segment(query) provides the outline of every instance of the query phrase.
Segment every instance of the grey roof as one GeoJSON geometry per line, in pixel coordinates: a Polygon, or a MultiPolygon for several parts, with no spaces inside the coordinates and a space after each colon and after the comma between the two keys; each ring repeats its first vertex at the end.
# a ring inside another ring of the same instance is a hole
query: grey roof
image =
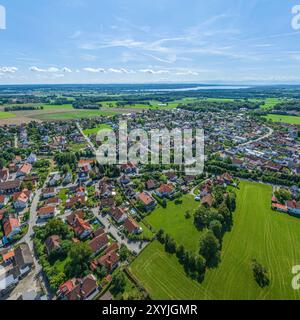
{"type": "Polygon", "coordinates": [[[15,249],[15,259],[17,266],[21,269],[25,268],[25,267],[33,265],[34,262],[33,261],[32,255],[29,246],[26,244],[21,244],[20,246],[15,249]]]}

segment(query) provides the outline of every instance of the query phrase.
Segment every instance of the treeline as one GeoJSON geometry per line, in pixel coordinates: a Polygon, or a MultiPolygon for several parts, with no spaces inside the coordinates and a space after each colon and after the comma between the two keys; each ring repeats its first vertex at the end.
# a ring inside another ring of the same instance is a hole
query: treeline
{"type": "Polygon", "coordinates": [[[178,107],[179,108],[184,110],[200,112],[207,112],[208,110],[211,112],[220,112],[220,110],[236,111],[242,109],[242,108],[250,110],[254,110],[260,108],[261,104],[262,103],[257,103],[246,101],[237,100],[229,102],[225,101],[210,101],[202,100],[204,101],[199,101],[191,103],[185,104],[179,104],[178,107]]]}
{"type": "Polygon", "coordinates": [[[45,108],[42,106],[27,106],[19,105],[17,106],[12,106],[6,107],[5,106],[4,111],[9,112],[14,111],[18,111],[35,110],[42,110],[45,108]]]}
{"type": "Polygon", "coordinates": [[[292,101],[287,101],[283,103],[278,103],[280,104],[275,105],[273,109],[277,111],[283,112],[288,111],[296,111],[300,112],[300,100],[294,100],[292,101]]]}
{"type": "Polygon", "coordinates": [[[157,238],[160,243],[164,245],[165,251],[172,254],[176,254],[176,258],[177,257],[180,264],[182,264],[187,275],[193,279],[199,281],[197,282],[202,282],[204,279],[206,268],[206,261],[204,257],[199,254],[198,255],[192,252],[187,251],[182,245],[178,246],[174,239],[169,235],[164,233],[162,229],[157,233],[157,238]]]}
{"type": "Polygon", "coordinates": [[[287,186],[292,187],[290,186],[296,185],[300,188],[300,175],[295,175],[277,172],[273,172],[268,170],[262,171],[255,170],[250,172],[246,169],[241,169],[230,164],[225,163],[221,161],[212,160],[214,161],[208,161],[205,166],[205,171],[213,174],[220,175],[227,172],[239,178],[265,182],[265,183],[269,183],[277,185],[287,186]]]}

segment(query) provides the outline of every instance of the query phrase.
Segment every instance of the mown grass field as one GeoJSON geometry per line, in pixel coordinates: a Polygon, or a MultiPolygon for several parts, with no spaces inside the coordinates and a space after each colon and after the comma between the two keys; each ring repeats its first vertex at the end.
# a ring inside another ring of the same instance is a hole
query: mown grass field
{"type": "Polygon", "coordinates": [[[112,129],[111,126],[110,126],[106,124],[100,124],[100,125],[94,128],[87,129],[83,130],[84,134],[86,135],[90,135],[98,133],[98,131],[105,129],[112,129]]]}
{"type": "Polygon", "coordinates": [[[167,207],[165,209],[158,205],[158,207],[148,216],[144,219],[158,231],[160,228],[164,228],[165,233],[170,234],[174,238],[177,243],[184,245],[186,249],[193,251],[198,250],[199,246],[199,241],[201,233],[195,228],[193,221],[193,217],[186,219],[185,216],[186,211],[189,210],[192,216],[194,211],[199,205],[199,202],[195,201],[193,196],[189,195],[185,195],[182,199],[184,203],[176,205],[174,201],[169,201],[167,207]]]}
{"type": "Polygon", "coordinates": [[[300,117],[294,116],[288,116],[282,115],[270,114],[266,116],[267,119],[272,121],[274,122],[278,122],[292,124],[300,125],[300,117]]]}
{"type": "Polygon", "coordinates": [[[8,112],[0,111],[0,119],[6,119],[16,117],[16,115],[12,113],[8,112]]]}
{"type": "Polygon", "coordinates": [[[199,284],[186,277],[182,267],[174,256],[165,253],[163,247],[157,242],[151,243],[130,266],[130,270],[141,282],[149,292],[153,299],[236,299],[240,300],[257,299],[263,300],[268,299],[300,299],[300,290],[294,290],[291,285],[293,276],[291,272],[292,266],[300,264],[300,219],[272,211],[270,207],[272,192],[271,186],[247,182],[241,182],[237,195],[237,209],[234,215],[234,225],[231,232],[227,233],[224,238],[222,252],[222,260],[219,266],[215,269],[207,271],[204,282],[199,284]],[[254,280],[251,265],[252,259],[256,259],[268,269],[269,275],[271,281],[269,287],[260,288],[254,280]]]}

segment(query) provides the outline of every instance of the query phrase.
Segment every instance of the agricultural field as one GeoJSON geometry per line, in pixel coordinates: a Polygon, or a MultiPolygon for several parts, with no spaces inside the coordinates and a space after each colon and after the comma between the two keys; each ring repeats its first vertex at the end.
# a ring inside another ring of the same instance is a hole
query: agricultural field
{"type": "Polygon", "coordinates": [[[188,250],[195,251],[199,249],[199,241],[201,233],[198,231],[194,225],[192,216],[195,209],[199,206],[199,202],[195,201],[193,196],[189,195],[185,195],[182,199],[182,204],[178,204],[176,205],[174,201],[169,201],[166,209],[160,206],[159,206],[148,216],[144,219],[157,231],[161,228],[164,229],[165,233],[170,235],[174,238],[176,242],[183,245],[188,250]],[[191,218],[187,219],[185,217],[185,213],[189,210],[191,214],[191,218]]]}
{"type": "Polygon", "coordinates": [[[0,119],[5,119],[12,118],[16,117],[16,115],[12,113],[8,112],[0,111],[0,119]]]}
{"type": "Polygon", "coordinates": [[[31,117],[41,120],[69,120],[75,119],[90,118],[102,116],[112,116],[118,114],[118,112],[116,111],[104,110],[106,111],[90,110],[75,110],[77,111],[66,112],[48,113],[35,115],[31,117]]]}
{"type": "Polygon", "coordinates": [[[45,106],[45,104],[43,105],[41,106],[45,109],[43,110],[47,110],[60,109],[58,110],[65,109],[73,109],[73,108],[72,104],[55,105],[46,104],[45,106]]]}
{"type": "Polygon", "coordinates": [[[294,116],[288,116],[282,115],[270,114],[265,117],[265,118],[274,122],[278,122],[290,124],[300,125],[300,117],[294,116]]]}
{"type": "Polygon", "coordinates": [[[270,207],[272,192],[272,186],[242,181],[237,192],[237,209],[234,215],[234,224],[231,232],[226,234],[223,241],[222,254],[222,260],[219,266],[215,269],[207,271],[204,282],[200,284],[186,277],[183,268],[178,262],[175,255],[168,255],[159,243],[155,242],[148,246],[129,268],[149,292],[153,299],[235,299],[239,300],[257,299],[261,300],[268,299],[274,300],[281,299],[300,299],[300,291],[294,290],[291,285],[293,276],[291,272],[292,266],[300,264],[300,252],[296,248],[300,247],[300,219],[272,211],[270,207]],[[254,280],[251,265],[253,259],[259,261],[268,271],[270,279],[270,285],[261,289],[254,280]]]}
{"type": "Polygon", "coordinates": [[[94,128],[88,129],[83,130],[84,134],[87,135],[97,134],[98,132],[98,131],[106,129],[112,129],[111,126],[110,126],[106,124],[100,124],[100,125],[94,128]]]}

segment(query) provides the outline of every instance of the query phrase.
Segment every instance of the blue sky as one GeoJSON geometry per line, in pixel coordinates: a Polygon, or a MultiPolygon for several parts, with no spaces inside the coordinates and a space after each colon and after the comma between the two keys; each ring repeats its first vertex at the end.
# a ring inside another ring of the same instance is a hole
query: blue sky
{"type": "Polygon", "coordinates": [[[300,4],[300,0],[134,0],[4,0],[0,0],[0,4],[6,8],[6,30],[0,30],[0,84],[21,83],[115,83],[186,82],[211,83],[223,82],[232,83],[240,82],[249,83],[300,83],[300,30],[294,30],[291,25],[293,5],[300,4]]]}

